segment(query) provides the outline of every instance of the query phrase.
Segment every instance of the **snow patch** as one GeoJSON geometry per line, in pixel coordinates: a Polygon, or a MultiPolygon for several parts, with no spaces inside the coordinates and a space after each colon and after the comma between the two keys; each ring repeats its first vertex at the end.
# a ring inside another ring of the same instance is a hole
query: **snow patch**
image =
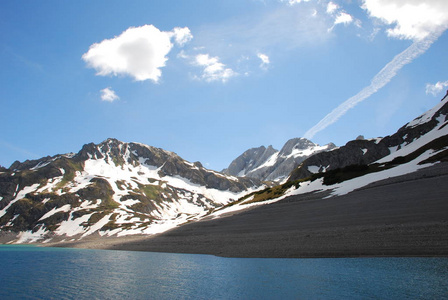
{"type": "Polygon", "coordinates": [[[321,169],[317,166],[308,166],[308,171],[314,174],[319,172],[319,169],[321,169]]]}
{"type": "Polygon", "coordinates": [[[68,212],[70,210],[71,206],[70,204],[67,204],[59,208],[54,208],[42,216],[38,221],[38,222],[47,218],[59,212],[68,212]]]}
{"type": "MultiPolygon", "coordinates": [[[[383,163],[391,161],[395,158],[401,156],[406,156],[414,152],[425,145],[434,140],[438,138],[448,134],[448,126],[443,127],[443,123],[439,121],[438,125],[434,129],[427,133],[416,139],[411,143],[404,145],[399,145],[402,147],[398,150],[396,150],[389,155],[381,159],[376,161],[376,163],[383,163]]],[[[440,119],[442,118],[438,118],[438,120],[440,119]]],[[[394,149],[389,149],[392,150],[394,149]]]]}
{"type": "Polygon", "coordinates": [[[70,237],[79,234],[84,233],[85,229],[81,224],[88,221],[89,219],[93,214],[94,213],[88,214],[86,214],[78,218],[74,219],[72,219],[72,213],[70,213],[70,216],[68,220],[64,221],[61,222],[58,228],[55,232],[56,235],[66,235],[70,237]]]}
{"type": "Polygon", "coordinates": [[[425,113],[415,119],[407,124],[406,127],[411,128],[415,127],[422,124],[429,122],[434,116],[437,112],[439,110],[445,105],[447,101],[446,102],[447,97],[446,97],[434,107],[425,113]]]}
{"type": "Polygon", "coordinates": [[[44,228],[46,227],[42,226],[35,232],[33,232],[30,230],[22,232],[20,232],[18,236],[18,240],[15,243],[19,244],[24,243],[32,243],[37,241],[43,239],[48,232],[44,228]]]}
{"type": "Polygon", "coordinates": [[[110,214],[105,216],[101,219],[95,224],[90,227],[88,231],[83,234],[82,237],[84,237],[90,235],[99,230],[108,223],[112,214],[110,214]]]}
{"type": "Polygon", "coordinates": [[[304,149],[293,149],[293,150],[290,156],[294,157],[295,158],[297,157],[310,156],[315,153],[318,152],[324,151],[324,150],[328,149],[328,145],[322,146],[317,145],[304,149]]]}
{"type": "Polygon", "coordinates": [[[52,160],[44,162],[39,162],[38,164],[31,168],[29,169],[33,171],[41,168],[46,166],[52,162],[52,160]]]}
{"type": "Polygon", "coordinates": [[[253,172],[260,169],[270,167],[275,165],[278,159],[279,152],[276,152],[267,159],[264,163],[253,170],[250,172],[253,172]]]}
{"type": "MultiPolygon", "coordinates": [[[[39,187],[39,186],[38,182],[37,184],[32,184],[34,185],[24,187],[8,205],[1,210],[0,211],[0,218],[4,215],[5,215],[8,209],[16,202],[22,199],[26,196],[26,194],[33,192],[39,187]]],[[[17,193],[18,188],[18,184],[16,190],[17,193]]]]}
{"type": "Polygon", "coordinates": [[[120,203],[125,206],[128,207],[132,206],[137,203],[141,203],[140,202],[139,200],[127,199],[129,200],[121,201],[120,203]]]}

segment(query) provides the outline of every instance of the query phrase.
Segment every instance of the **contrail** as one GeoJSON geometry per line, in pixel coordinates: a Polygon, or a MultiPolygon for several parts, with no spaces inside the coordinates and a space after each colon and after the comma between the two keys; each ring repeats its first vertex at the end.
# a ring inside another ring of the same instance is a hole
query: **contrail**
{"type": "Polygon", "coordinates": [[[431,45],[437,40],[444,30],[440,31],[436,32],[421,40],[416,41],[410,46],[402,52],[394,57],[380,72],[375,75],[370,84],[370,85],[364,88],[358,93],[341,104],[305,133],[304,138],[311,139],[314,135],[328,126],[334,123],[350,109],[376,92],[388,83],[404,65],[408,64],[416,58],[428,50],[431,45]]]}

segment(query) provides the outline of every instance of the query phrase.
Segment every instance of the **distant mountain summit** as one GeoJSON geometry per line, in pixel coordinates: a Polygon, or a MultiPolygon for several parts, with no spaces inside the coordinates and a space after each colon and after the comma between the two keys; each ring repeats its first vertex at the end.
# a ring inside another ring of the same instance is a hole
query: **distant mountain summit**
{"type": "Polygon", "coordinates": [[[99,144],[85,144],[77,154],[72,153],[23,162],[14,162],[9,169],[1,169],[0,174],[0,233],[18,234],[17,242],[73,238],[82,238],[92,234],[98,234],[102,236],[157,233],[206,214],[212,210],[235,200],[249,191],[263,186],[261,181],[225,175],[205,168],[198,162],[190,163],[172,152],[138,143],[126,143],[113,139],[108,139],[99,144]]]}
{"type": "Polygon", "coordinates": [[[223,173],[235,176],[240,176],[262,180],[279,182],[285,180],[290,174],[293,169],[310,156],[323,151],[327,151],[337,148],[332,142],[322,147],[304,138],[293,138],[286,142],[286,143],[279,152],[271,146],[266,147],[262,146],[258,148],[253,148],[248,150],[231,162],[228,168],[224,169],[223,173]]]}

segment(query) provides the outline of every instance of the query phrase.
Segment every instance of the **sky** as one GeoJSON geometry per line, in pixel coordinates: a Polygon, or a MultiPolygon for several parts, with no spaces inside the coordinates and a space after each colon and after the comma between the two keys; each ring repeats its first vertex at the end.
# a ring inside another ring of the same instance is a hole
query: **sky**
{"type": "Polygon", "coordinates": [[[279,150],[290,138],[305,137],[321,145],[332,142],[340,146],[360,135],[369,138],[389,135],[439,102],[448,88],[448,14],[445,0],[233,0],[219,1],[201,0],[181,1],[49,0],[43,1],[0,1],[0,113],[2,128],[0,132],[0,165],[8,167],[14,162],[79,151],[85,143],[99,143],[108,138],[116,138],[125,142],[138,142],[172,151],[191,162],[199,161],[207,168],[220,170],[249,148],[272,145],[279,150]]]}

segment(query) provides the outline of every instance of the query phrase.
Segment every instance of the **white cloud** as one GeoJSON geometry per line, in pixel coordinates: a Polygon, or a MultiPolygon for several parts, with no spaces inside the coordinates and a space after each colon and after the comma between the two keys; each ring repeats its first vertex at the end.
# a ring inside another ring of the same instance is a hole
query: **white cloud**
{"type": "Polygon", "coordinates": [[[225,82],[230,78],[235,76],[238,74],[229,68],[226,68],[225,64],[221,63],[218,57],[210,57],[209,54],[200,54],[195,56],[195,64],[204,68],[201,78],[208,82],[216,81],[220,81],[225,82]]]}
{"type": "Polygon", "coordinates": [[[112,102],[116,100],[120,99],[119,96],[116,95],[115,91],[114,91],[109,87],[106,88],[101,90],[100,89],[101,95],[102,102],[103,101],[112,102]]]}
{"type": "Polygon", "coordinates": [[[447,0],[363,0],[362,8],[368,11],[371,16],[379,19],[386,24],[394,26],[386,30],[389,36],[404,39],[409,39],[418,40],[426,37],[433,32],[448,29],[447,0]]]}
{"type": "Polygon", "coordinates": [[[429,82],[426,86],[426,94],[433,94],[431,95],[436,96],[445,89],[444,88],[448,87],[448,79],[447,81],[441,82],[440,81],[434,84],[429,84],[429,82]]]}
{"type": "Polygon", "coordinates": [[[333,14],[339,7],[338,5],[330,1],[327,5],[326,13],[327,12],[329,14],[333,14]]]}
{"type": "Polygon", "coordinates": [[[267,68],[267,67],[270,63],[269,55],[268,57],[267,55],[262,53],[258,53],[257,55],[258,57],[261,61],[260,68],[264,69],[267,68]]]}
{"type": "Polygon", "coordinates": [[[361,90],[358,94],[348,99],[328,114],[314,126],[305,133],[304,137],[310,139],[316,134],[335,122],[349,110],[375,93],[389,82],[397,73],[402,67],[411,62],[426,51],[438,38],[443,33],[440,31],[426,37],[425,39],[415,41],[412,45],[396,56],[378,73],[375,76],[372,80],[370,85],[361,90]]]}
{"type": "Polygon", "coordinates": [[[339,5],[334,3],[330,1],[327,5],[326,9],[326,13],[335,19],[332,27],[328,29],[328,31],[332,31],[335,26],[339,24],[342,24],[347,25],[353,22],[353,20],[358,27],[360,26],[360,20],[356,20],[356,22],[353,17],[342,9],[341,9],[339,5]]]}
{"type": "Polygon", "coordinates": [[[341,24],[345,24],[345,25],[349,24],[353,21],[353,17],[349,14],[344,12],[340,12],[337,16],[335,20],[334,25],[341,24]]]}
{"type": "Polygon", "coordinates": [[[172,33],[176,43],[180,46],[182,47],[183,46],[190,41],[193,37],[188,27],[180,28],[181,27],[177,27],[173,29],[172,33]]]}
{"type": "Polygon", "coordinates": [[[192,36],[188,28],[176,28],[170,32],[161,31],[152,25],[145,25],[140,27],[130,27],[120,35],[111,39],[102,40],[104,41],[91,45],[88,51],[82,57],[89,67],[94,68],[99,76],[114,75],[127,75],[132,77],[138,81],[151,80],[157,83],[161,76],[161,69],[165,64],[168,59],[167,55],[172,48],[171,38],[175,39],[176,43],[182,46],[192,38],[192,36]]]}

